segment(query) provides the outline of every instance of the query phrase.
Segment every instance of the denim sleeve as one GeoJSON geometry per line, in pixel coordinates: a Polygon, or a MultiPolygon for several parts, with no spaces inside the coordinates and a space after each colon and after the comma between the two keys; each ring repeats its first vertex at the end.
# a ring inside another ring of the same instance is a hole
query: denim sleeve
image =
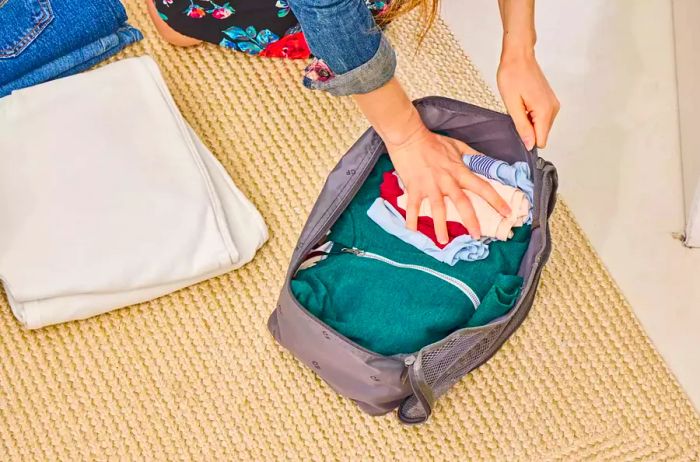
{"type": "Polygon", "coordinates": [[[384,85],[393,77],[396,65],[396,59],[394,51],[378,26],[368,8],[365,0],[289,0],[290,7],[299,21],[312,53],[330,69],[332,77],[327,79],[304,78],[304,83],[308,88],[325,90],[334,95],[339,96],[370,92],[384,85]]]}

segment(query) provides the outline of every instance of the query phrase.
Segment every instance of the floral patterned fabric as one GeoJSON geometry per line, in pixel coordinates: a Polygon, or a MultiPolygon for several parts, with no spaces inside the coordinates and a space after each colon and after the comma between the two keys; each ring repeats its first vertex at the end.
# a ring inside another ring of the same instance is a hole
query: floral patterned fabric
{"type": "Polygon", "coordinates": [[[184,35],[220,45],[227,48],[253,55],[302,59],[310,57],[310,53],[296,19],[291,11],[287,0],[153,0],[161,18],[174,30],[184,35]]]}
{"type": "MultiPolygon", "coordinates": [[[[306,59],[312,56],[297,20],[291,11],[288,0],[230,0],[224,3],[218,3],[212,0],[153,0],[161,18],[174,30],[184,35],[220,45],[227,48],[253,55],[299,59],[306,59]]],[[[315,60],[307,69],[307,77],[324,81],[332,78],[333,74],[321,60],[315,60]]],[[[387,6],[387,1],[365,0],[368,8],[375,14],[381,13],[387,6]]]]}

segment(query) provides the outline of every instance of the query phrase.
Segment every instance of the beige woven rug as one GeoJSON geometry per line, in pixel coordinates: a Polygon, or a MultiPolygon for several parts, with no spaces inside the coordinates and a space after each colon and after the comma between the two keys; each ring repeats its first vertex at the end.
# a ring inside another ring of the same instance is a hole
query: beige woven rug
{"type": "MultiPolygon", "coordinates": [[[[87,320],[28,333],[19,327],[3,298],[0,304],[0,460],[93,460],[116,459],[165,460],[395,460],[504,461],[527,460],[700,460],[700,422],[689,402],[639,326],[630,309],[564,204],[559,204],[553,222],[555,249],[545,271],[535,305],[524,325],[489,363],[465,379],[440,401],[430,422],[422,427],[403,427],[392,415],[371,419],[338,395],[274,343],[264,324],[273,307],[295,240],[328,171],[367,125],[349,99],[335,99],[300,88],[301,63],[249,58],[211,46],[180,50],[162,43],[147,20],[143,1],[128,1],[131,22],[144,32],[146,39],[120,56],[151,54],[158,62],[182,113],[259,208],[271,229],[271,238],[252,263],[238,271],[149,303],[87,320]]],[[[417,55],[412,39],[415,25],[409,18],[394,25],[389,34],[400,52],[400,77],[413,97],[440,93],[496,109],[499,105],[443,24],[439,22],[417,55]]]]}

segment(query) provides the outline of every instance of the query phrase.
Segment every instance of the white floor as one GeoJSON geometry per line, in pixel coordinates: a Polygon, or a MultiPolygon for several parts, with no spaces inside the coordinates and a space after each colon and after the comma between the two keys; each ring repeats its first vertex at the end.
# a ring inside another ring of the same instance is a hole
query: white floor
{"type": "MultiPolygon", "coordinates": [[[[684,230],[683,204],[671,5],[669,0],[568,0],[537,0],[538,59],[562,103],[562,108],[548,147],[540,154],[556,163],[560,176],[560,191],[631,304],[653,342],[700,411],[700,250],[687,249],[672,235],[684,230]]],[[[464,0],[443,0],[443,15],[469,55],[493,88],[500,50],[500,20],[496,1],[464,0]]]]}

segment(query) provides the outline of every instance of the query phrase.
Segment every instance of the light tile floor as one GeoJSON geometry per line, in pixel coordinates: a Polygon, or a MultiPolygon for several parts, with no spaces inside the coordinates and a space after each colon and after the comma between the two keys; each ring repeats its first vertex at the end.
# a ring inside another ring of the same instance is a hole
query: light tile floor
{"type": "MultiPolygon", "coordinates": [[[[613,2],[602,0],[537,0],[538,59],[563,105],[547,149],[540,153],[557,164],[560,175],[560,191],[630,303],[653,342],[695,404],[700,410],[700,250],[686,249],[672,234],[683,231],[684,225],[671,7],[670,0],[620,0],[613,2]]],[[[469,55],[493,88],[500,50],[500,20],[496,1],[462,0],[443,0],[443,15],[469,55]]]]}

